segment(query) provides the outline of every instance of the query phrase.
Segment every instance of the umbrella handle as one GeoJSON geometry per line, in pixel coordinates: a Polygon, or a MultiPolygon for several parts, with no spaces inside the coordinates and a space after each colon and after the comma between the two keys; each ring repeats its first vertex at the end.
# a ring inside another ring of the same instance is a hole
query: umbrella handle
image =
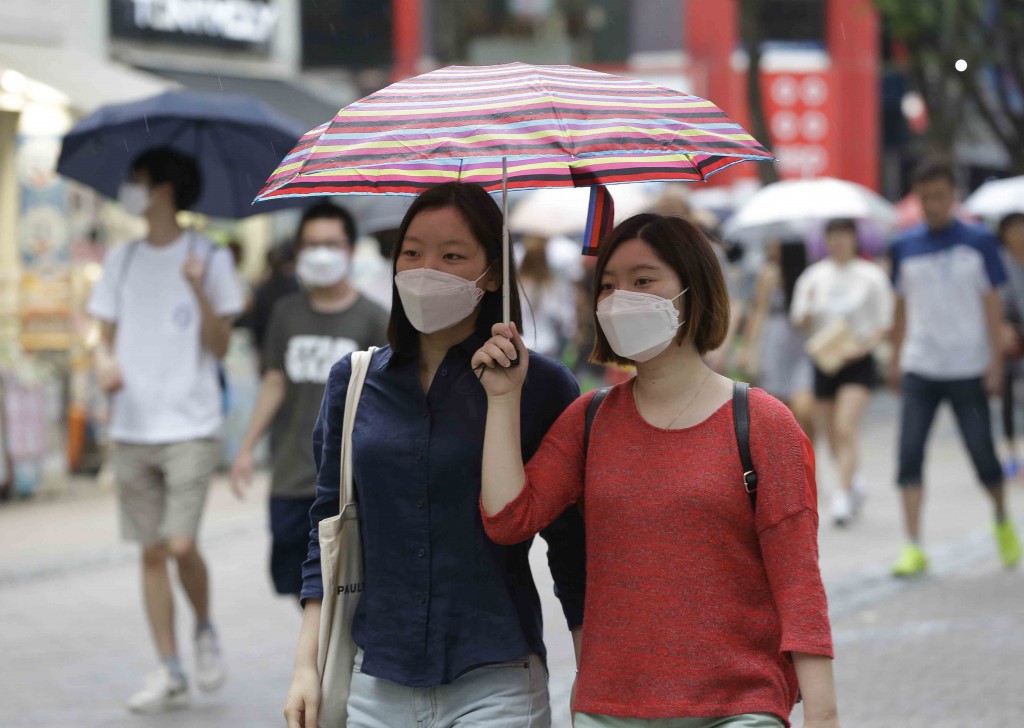
{"type": "MultiPolygon", "coordinates": [[[[508,225],[507,157],[502,157],[502,194],[503,216],[502,246],[503,264],[502,298],[503,308],[503,321],[506,325],[510,325],[510,237],[508,225]]],[[[520,364],[519,351],[516,347],[517,358],[511,361],[510,366],[516,366],[520,364]]]]}

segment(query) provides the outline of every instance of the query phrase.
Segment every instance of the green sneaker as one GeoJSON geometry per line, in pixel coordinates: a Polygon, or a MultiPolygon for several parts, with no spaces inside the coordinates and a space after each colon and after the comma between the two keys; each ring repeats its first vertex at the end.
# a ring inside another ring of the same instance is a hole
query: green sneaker
{"type": "Polygon", "coordinates": [[[1017,566],[1021,559],[1022,553],[1022,547],[1012,521],[1008,518],[1001,523],[995,523],[993,529],[1001,559],[1005,567],[1009,569],[1017,566]]]}
{"type": "Polygon", "coordinates": [[[892,575],[898,577],[912,577],[922,574],[927,570],[928,566],[927,558],[924,552],[919,546],[913,544],[909,544],[904,547],[899,558],[892,568],[892,575]]]}

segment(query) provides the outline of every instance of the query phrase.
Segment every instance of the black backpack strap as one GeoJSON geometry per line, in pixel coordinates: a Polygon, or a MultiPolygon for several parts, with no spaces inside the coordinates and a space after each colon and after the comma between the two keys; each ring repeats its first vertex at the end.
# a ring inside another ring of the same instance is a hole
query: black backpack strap
{"type": "Polygon", "coordinates": [[[612,387],[606,387],[598,390],[588,404],[586,412],[584,439],[583,445],[584,463],[585,465],[587,456],[592,425],[597,412],[603,400],[607,395],[612,387]]]}
{"type": "Polygon", "coordinates": [[[743,486],[751,502],[752,508],[756,508],[756,501],[758,478],[752,462],[750,450],[749,384],[742,382],[735,382],[733,390],[733,408],[734,424],[738,449],[743,469],[743,486]]]}

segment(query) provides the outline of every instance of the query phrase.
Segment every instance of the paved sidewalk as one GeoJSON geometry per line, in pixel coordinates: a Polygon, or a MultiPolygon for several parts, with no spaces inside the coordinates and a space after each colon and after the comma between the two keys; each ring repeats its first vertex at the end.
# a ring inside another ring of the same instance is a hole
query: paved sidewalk
{"type": "MultiPolygon", "coordinates": [[[[119,542],[114,494],[80,482],[71,497],[0,505],[0,728],[218,728],[230,726],[279,727],[299,624],[299,612],[290,600],[274,597],[267,573],[266,480],[261,476],[244,502],[236,501],[222,477],[212,487],[201,540],[212,570],[214,607],[232,674],[222,694],[196,697],[191,711],[145,719],[128,714],[122,703],[154,665],[139,594],[137,548],[119,542]]],[[[926,532],[935,575],[918,583],[896,582],[886,572],[902,543],[898,495],[892,485],[895,401],[881,396],[872,406],[865,434],[864,473],[870,496],[863,518],[851,529],[834,529],[826,517],[830,475],[827,452],[819,451],[819,489],[823,496],[820,550],[839,651],[837,669],[844,727],[928,728],[1022,725],[1024,684],[1024,576],[1000,571],[988,530],[990,514],[947,413],[937,421],[929,456],[926,532]]],[[[550,656],[552,709],[556,728],[568,727],[568,695],[574,670],[571,642],[557,601],[553,597],[542,541],[530,555],[544,607],[546,641],[550,656]]],[[[179,601],[178,626],[182,638],[192,629],[186,607],[179,601]]],[[[1024,513],[1024,488],[1011,487],[1017,521],[1024,513]]],[[[185,665],[191,665],[191,644],[182,639],[185,665]]]]}
{"type": "Polygon", "coordinates": [[[1024,574],[999,571],[987,563],[959,574],[923,580],[900,590],[897,595],[832,623],[836,650],[836,672],[842,724],[854,728],[999,728],[1024,725],[1024,574]]]}

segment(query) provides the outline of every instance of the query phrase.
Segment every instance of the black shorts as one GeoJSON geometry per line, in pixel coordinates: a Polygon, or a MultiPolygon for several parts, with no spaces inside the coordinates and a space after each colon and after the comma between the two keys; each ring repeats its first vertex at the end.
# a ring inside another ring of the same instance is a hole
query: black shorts
{"type": "Polygon", "coordinates": [[[271,497],[270,502],[270,522],[272,541],[270,560],[270,571],[275,590],[280,595],[299,595],[302,585],[302,565],[307,556],[311,529],[309,513],[314,501],[314,498],[289,498],[271,497]]]}
{"type": "Polygon", "coordinates": [[[834,400],[839,389],[845,385],[859,385],[872,389],[877,383],[877,378],[875,362],[873,356],[869,355],[860,359],[854,360],[832,375],[825,374],[815,366],[814,390],[816,398],[823,400],[834,400]]]}

